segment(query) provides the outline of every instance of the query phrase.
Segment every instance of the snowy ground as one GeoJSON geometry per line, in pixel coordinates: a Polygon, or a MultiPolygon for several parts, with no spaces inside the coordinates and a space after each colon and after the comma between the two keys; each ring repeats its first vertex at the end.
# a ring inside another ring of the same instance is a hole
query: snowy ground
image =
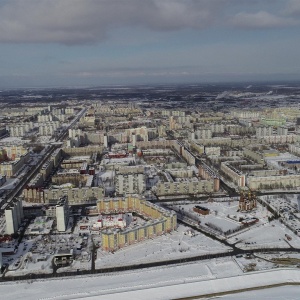
{"type": "MultiPolygon", "coordinates": [[[[51,265],[52,257],[53,256],[48,254],[50,253],[46,253],[44,248],[38,247],[37,246],[39,243],[39,237],[35,237],[35,238],[23,240],[19,245],[18,249],[14,255],[6,256],[3,257],[3,262],[9,263],[8,272],[7,270],[6,276],[10,276],[23,275],[30,273],[52,273],[51,265]]],[[[17,243],[14,244],[17,245],[17,243]]]]}
{"type": "Polygon", "coordinates": [[[184,204],[169,206],[170,208],[174,208],[176,211],[181,210],[183,214],[188,213],[187,217],[191,216],[195,219],[201,222],[201,226],[205,226],[206,223],[209,223],[222,229],[223,233],[228,230],[233,230],[242,225],[239,221],[240,218],[252,218],[254,217],[259,219],[259,222],[249,227],[249,230],[256,227],[268,222],[268,218],[272,214],[268,212],[266,208],[262,206],[258,203],[257,208],[249,212],[238,212],[238,201],[230,201],[222,201],[206,202],[202,202],[198,204],[193,203],[191,204],[184,204]],[[210,211],[209,215],[202,215],[197,213],[193,211],[194,205],[199,205],[209,209],[210,211]]]}
{"type": "Polygon", "coordinates": [[[255,299],[274,300],[295,300],[299,298],[299,286],[284,286],[280,287],[277,287],[257,290],[231,294],[222,296],[217,297],[222,300],[251,300],[255,299]]]}
{"type": "Polygon", "coordinates": [[[37,142],[42,143],[42,144],[49,143],[55,141],[55,140],[56,139],[51,136],[40,136],[37,138],[37,142]]]}
{"type": "Polygon", "coordinates": [[[41,274],[51,274],[52,272],[52,256],[48,255],[45,256],[45,260],[41,261],[37,261],[36,258],[32,258],[32,253],[28,253],[14,261],[15,263],[9,267],[8,271],[7,271],[5,276],[9,277],[12,276],[18,276],[25,275],[30,273],[41,274]]]}
{"type": "MultiPolygon", "coordinates": [[[[285,169],[278,163],[283,162],[284,162],[287,160],[297,160],[300,158],[288,152],[285,153],[280,153],[279,156],[271,157],[266,157],[265,159],[268,166],[272,167],[272,168],[280,170],[281,169],[285,169]]],[[[292,170],[289,170],[289,171],[293,173],[292,170]]]]}
{"type": "MultiPolygon", "coordinates": [[[[64,268],[60,268],[58,272],[73,271],[78,269],[83,270],[91,270],[91,239],[74,235],[66,234],[58,234],[56,235],[45,235],[43,239],[42,235],[31,238],[24,238],[22,242],[20,243],[16,253],[13,255],[3,257],[3,263],[8,263],[9,265],[6,276],[17,276],[32,273],[38,274],[45,273],[52,273],[52,264],[53,256],[59,251],[70,251],[72,248],[75,258],[74,262],[69,266],[64,268]],[[79,246],[81,249],[77,250],[79,246]]],[[[12,245],[13,249],[14,245],[12,245]]]]}
{"type": "Polygon", "coordinates": [[[298,232],[298,235],[300,235],[300,216],[298,203],[298,199],[300,199],[298,194],[293,194],[289,195],[282,195],[266,196],[262,197],[279,215],[280,213],[281,218],[285,224],[289,226],[294,232],[298,232]]]}
{"type": "Polygon", "coordinates": [[[266,270],[271,269],[275,267],[275,264],[271,262],[261,258],[257,258],[256,256],[251,255],[251,257],[249,259],[247,255],[242,255],[244,256],[232,258],[237,262],[237,263],[243,272],[249,272],[262,270],[266,270]]]}
{"type": "Polygon", "coordinates": [[[169,234],[129,246],[125,248],[118,250],[114,254],[105,252],[99,249],[97,253],[96,268],[136,264],[157,261],[175,259],[207,254],[218,253],[231,250],[231,249],[216,241],[211,239],[200,233],[195,232],[196,236],[190,236],[184,234],[189,228],[179,224],[178,230],[169,234]]]}
{"type": "Polygon", "coordinates": [[[44,216],[40,216],[38,217],[37,217],[32,221],[31,222],[27,228],[25,233],[28,234],[49,234],[52,228],[52,227],[54,220],[54,219],[44,216]]]}
{"type": "Polygon", "coordinates": [[[235,243],[237,247],[244,249],[263,248],[287,248],[291,246],[299,248],[300,246],[300,239],[283,224],[278,221],[271,221],[273,222],[262,224],[257,227],[253,228],[249,228],[249,230],[236,234],[227,241],[233,244],[235,243]],[[288,241],[285,235],[287,234],[292,237],[292,240],[288,241]]]}
{"type": "Polygon", "coordinates": [[[299,208],[297,204],[298,194],[289,194],[291,195],[286,194],[284,195],[272,195],[262,196],[262,200],[263,199],[269,203],[275,210],[279,210],[280,211],[281,209],[288,208],[288,210],[299,210],[299,208]]]}
{"type": "MultiPolygon", "coordinates": [[[[109,274],[101,276],[72,277],[71,280],[60,278],[57,280],[47,280],[18,282],[18,288],[12,289],[12,283],[0,283],[0,294],[6,296],[5,300],[17,299],[18,295],[22,294],[22,300],[47,299],[55,298],[58,299],[71,299],[83,296],[99,294],[105,294],[113,292],[119,292],[123,290],[129,290],[139,288],[146,288],[159,286],[174,285],[186,282],[190,282],[217,278],[242,274],[241,270],[231,258],[216,259],[199,263],[188,264],[179,266],[155,268],[138,271],[124,272],[115,274],[109,274]]],[[[16,282],[13,282],[15,287],[16,282]]]]}
{"type": "Polygon", "coordinates": [[[7,137],[0,140],[0,146],[4,145],[5,146],[12,144],[14,145],[15,144],[22,145],[30,142],[30,140],[26,140],[18,137],[7,137]]]}
{"type": "MultiPolygon", "coordinates": [[[[112,299],[172,299],[210,294],[250,288],[263,287],[267,285],[285,283],[300,283],[300,269],[279,269],[261,272],[255,272],[243,273],[235,261],[229,258],[223,258],[202,262],[162,268],[155,268],[137,271],[122,272],[111,274],[92,276],[62,278],[50,280],[44,280],[0,283],[0,294],[5,296],[5,300],[13,300],[17,299],[22,295],[22,300],[51,299],[85,299],[94,300],[103,299],[107,300],[112,299]]],[[[256,295],[271,295],[276,297],[273,289],[265,291],[272,294],[264,293],[264,290],[247,292],[242,294],[254,296],[256,295]]],[[[293,299],[288,297],[290,294],[289,289],[279,288],[283,297],[278,299],[293,299]]],[[[244,299],[240,297],[236,293],[235,298],[230,295],[223,295],[224,299],[244,299]]],[[[295,295],[293,288],[291,294],[295,295]]],[[[296,291],[299,293],[299,286],[296,291]]],[[[269,298],[256,298],[259,299],[267,299],[269,298]]],[[[277,299],[273,297],[271,299],[277,299]]]]}

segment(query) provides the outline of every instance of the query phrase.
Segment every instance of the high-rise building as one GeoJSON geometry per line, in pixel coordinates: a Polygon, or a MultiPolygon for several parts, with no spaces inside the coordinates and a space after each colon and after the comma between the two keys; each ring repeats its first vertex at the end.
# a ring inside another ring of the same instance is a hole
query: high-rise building
{"type": "Polygon", "coordinates": [[[136,135],[135,133],[134,133],[132,133],[132,146],[135,147],[136,145],[136,140],[137,142],[136,135]]]}
{"type": "Polygon", "coordinates": [[[107,149],[108,145],[108,137],[106,133],[105,132],[103,140],[104,142],[104,147],[106,147],[107,149]]]}
{"type": "Polygon", "coordinates": [[[68,223],[69,219],[69,208],[67,196],[65,196],[61,198],[56,206],[56,217],[57,227],[57,231],[64,232],[67,230],[68,223]]]}
{"type": "Polygon", "coordinates": [[[23,209],[21,200],[14,200],[5,210],[6,231],[7,233],[8,234],[12,234],[16,233],[24,217],[23,213],[23,209]]]}

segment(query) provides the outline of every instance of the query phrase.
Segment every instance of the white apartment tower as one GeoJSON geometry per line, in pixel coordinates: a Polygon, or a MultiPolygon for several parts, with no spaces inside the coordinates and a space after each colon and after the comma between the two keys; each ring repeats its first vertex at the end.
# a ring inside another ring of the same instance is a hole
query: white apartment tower
{"type": "Polygon", "coordinates": [[[16,233],[24,217],[23,213],[23,209],[22,205],[21,200],[15,200],[5,209],[5,213],[6,229],[7,234],[12,234],[16,233]]]}
{"type": "Polygon", "coordinates": [[[136,138],[136,134],[134,133],[132,133],[132,146],[135,147],[136,147],[136,143],[137,139],[136,138]]]}
{"type": "Polygon", "coordinates": [[[69,218],[69,207],[68,203],[67,196],[65,196],[61,198],[56,206],[56,217],[57,227],[57,231],[61,232],[65,232],[67,229],[69,218]]]}
{"type": "Polygon", "coordinates": [[[108,137],[106,133],[105,132],[103,140],[104,142],[104,147],[106,147],[107,149],[108,145],[108,137]]]}

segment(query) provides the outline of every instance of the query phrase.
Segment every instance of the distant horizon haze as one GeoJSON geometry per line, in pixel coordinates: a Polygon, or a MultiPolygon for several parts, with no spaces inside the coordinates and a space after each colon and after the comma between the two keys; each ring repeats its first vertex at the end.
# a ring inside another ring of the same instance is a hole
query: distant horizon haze
{"type": "Polygon", "coordinates": [[[57,0],[0,0],[0,88],[72,86],[159,84],[230,82],[300,81],[300,61],[299,57],[300,45],[300,0],[263,0],[259,1],[233,0],[57,0]]]}

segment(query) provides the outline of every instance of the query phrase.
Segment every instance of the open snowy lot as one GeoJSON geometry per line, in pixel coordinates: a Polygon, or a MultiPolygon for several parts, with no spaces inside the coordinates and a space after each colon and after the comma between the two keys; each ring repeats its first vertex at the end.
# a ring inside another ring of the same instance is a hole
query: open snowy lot
{"type": "Polygon", "coordinates": [[[21,293],[23,300],[46,299],[71,299],[111,293],[156,287],[180,284],[230,276],[234,276],[242,274],[241,270],[231,258],[224,258],[220,259],[215,259],[198,263],[186,264],[179,266],[165,267],[146,269],[138,271],[122,272],[114,274],[110,274],[94,276],[75,277],[54,279],[5,283],[0,283],[0,294],[5,296],[6,300],[17,299],[21,293]]]}
{"type": "Polygon", "coordinates": [[[256,227],[268,222],[268,217],[270,217],[271,213],[267,211],[267,209],[258,203],[256,208],[249,212],[238,212],[238,201],[234,200],[228,201],[202,202],[198,204],[194,203],[183,202],[180,204],[169,206],[171,208],[185,216],[201,222],[201,226],[206,226],[209,224],[218,228],[224,232],[229,231],[233,231],[237,229],[242,225],[239,221],[241,219],[253,218],[257,218],[258,222],[250,226],[249,230],[256,227]],[[203,215],[193,211],[194,205],[198,205],[209,209],[209,215],[203,215]]]}
{"type": "Polygon", "coordinates": [[[236,244],[236,246],[243,249],[264,248],[288,248],[291,246],[296,247],[300,247],[300,240],[298,236],[297,236],[283,224],[278,221],[271,221],[273,222],[262,224],[254,228],[250,227],[247,231],[243,231],[236,234],[228,240],[229,243],[236,244]],[[289,240],[287,239],[286,234],[290,236],[293,239],[289,240]]]}
{"type": "Polygon", "coordinates": [[[299,195],[295,194],[290,194],[292,195],[285,194],[287,195],[273,195],[265,196],[263,197],[264,201],[268,203],[280,216],[282,220],[293,232],[299,236],[300,234],[300,216],[298,203],[300,198],[299,199],[299,195]]]}
{"type": "Polygon", "coordinates": [[[116,251],[114,254],[105,252],[99,249],[97,253],[96,268],[135,264],[158,261],[189,257],[193,256],[223,252],[231,250],[230,248],[225,246],[217,241],[211,239],[200,233],[196,232],[194,237],[187,234],[190,229],[182,225],[179,225],[178,230],[166,235],[138,243],[116,251]]]}
{"type": "Polygon", "coordinates": [[[91,270],[91,239],[88,237],[81,237],[77,235],[63,234],[58,234],[56,235],[47,235],[43,236],[39,235],[31,238],[27,237],[20,243],[15,254],[3,257],[3,262],[9,264],[8,270],[5,276],[19,276],[33,273],[37,274],[52,273],[52,263],[54,255],[59,252],[66,252],[73,251],[74,257],[74,261],[69,267],[59,268],[57,272],[73,271],[78,269],[83,270],[91,270]]]}
{"type": "MultiPolygon", "coordinates": [[[[249,288],[254,289],[258,287],[265,288],[265,286],[273,284],[279,284],[300,283],[300,273],[299,269],[280,269],[264,271],[243,273],[237,263],[230,258],[223,258],[196,263],[160,268],[155,268],[136,271],[112,273],[110,274],[89,276],[67,277],[49,280],[43,280],[15,282],[4,282],[0,283],[0,291],[1,295],[5,295],[5,300],[16,300],[21,294],[23,300],[52,299],[60,300],[73,299],[86,299],[93,300],[106,299],[171,299],[204,295],[223,292],[227,292],[249,288]]],[[[286,297],[290,295],[289,290],[284,289],[287,295],[281,294],[283,298],[276,298],[272,297],[271,299],[299,299],[286,297]]],[[[256,295],[269,295],[261,291],[246,292],[247,296],[249,292],[254,298],[256,295]]],[[[245,299],[240,297],[232,298],[230,294],[222,296],[225,299],[245,299]]],[[[273,291],[270,295],[275,296],[273,291]]],[[[297,290],[299,293],[299,288],[297,285],[297,290]]],[[[291,294],[295,295],[295,291],[291,294]]],[[[249,300],[253,298],[245,298],[249,300]]]]}
{"type": "Polygon", "coordinates": [[[244,273],[248,272],[271,269],[275,267],[275,264],[270,261],[264,259],[256,256],[257,255],[239,255],[233,258],[237,263],[241,269],[244,273]]]}
{"type": "Polygon", "coordinates": [[[280,286],[282,287],[278,287],[256,290],[239,293],[224,295],[217,297],[221,300],[251,300],[255,299],[278,300],[293,300],[298,299],[299,295],[299,286],[280,286]]]}

